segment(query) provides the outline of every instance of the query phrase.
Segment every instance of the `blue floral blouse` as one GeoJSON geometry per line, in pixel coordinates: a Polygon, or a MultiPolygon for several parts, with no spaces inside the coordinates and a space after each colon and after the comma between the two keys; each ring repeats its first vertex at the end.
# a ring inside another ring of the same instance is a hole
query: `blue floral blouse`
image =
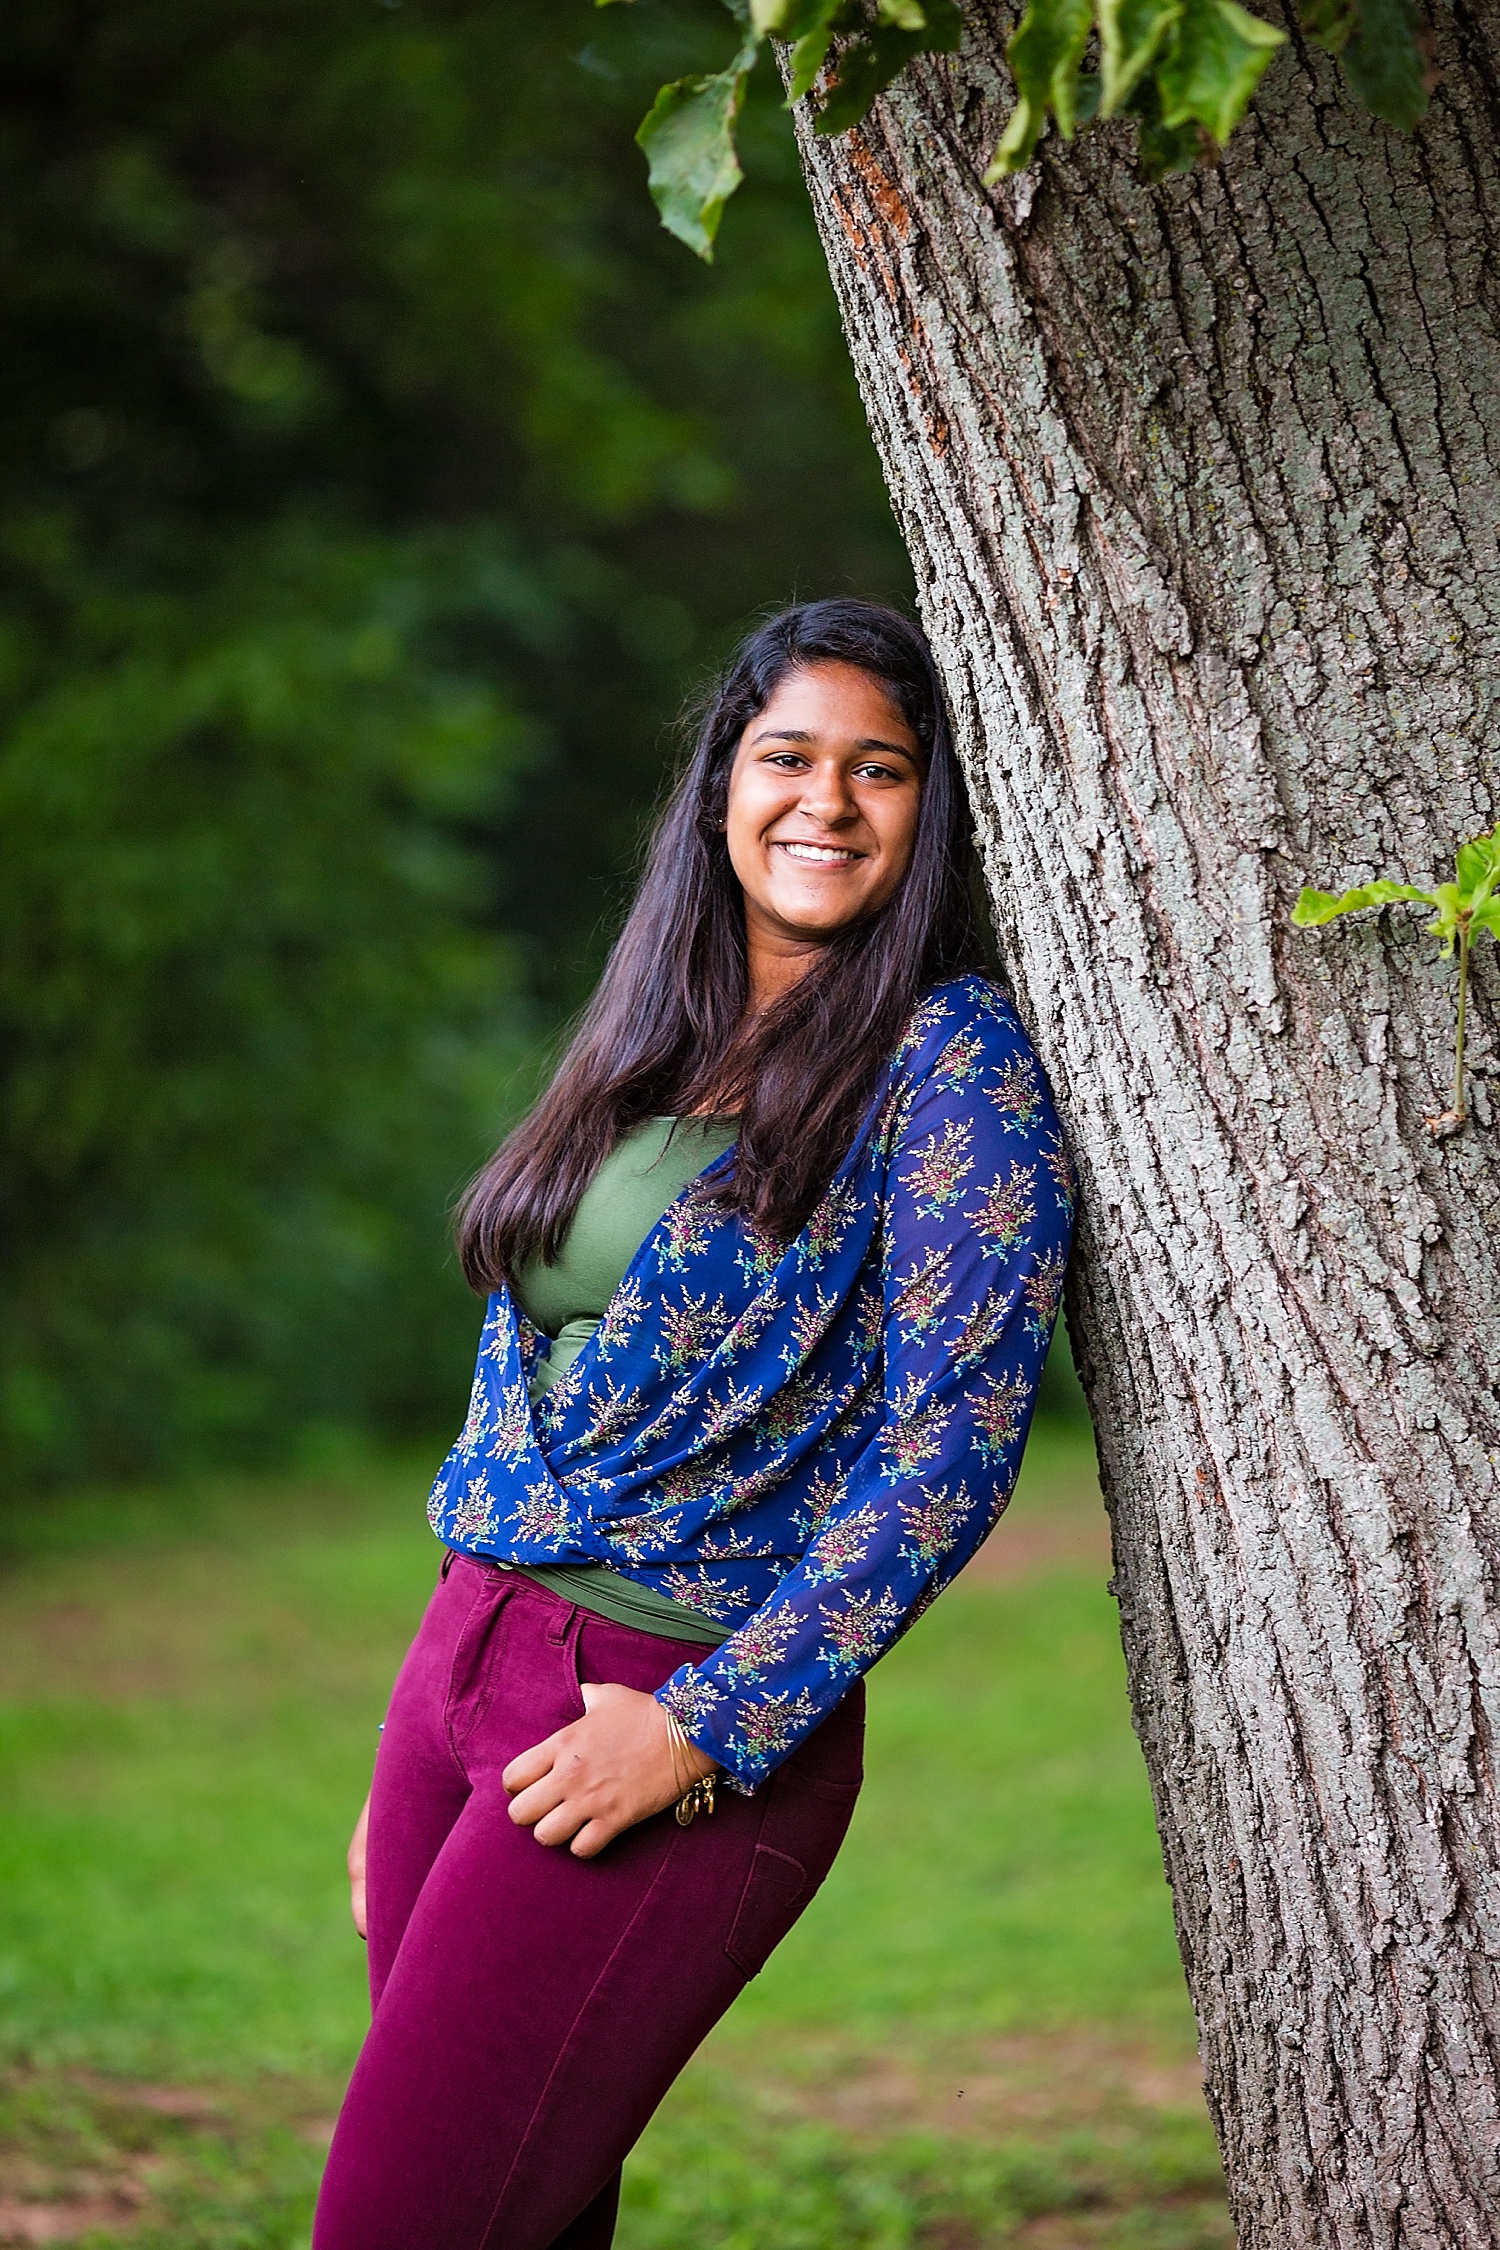
{"type": "Polygon", "coordinates": [[[527,1379],[543,1345],[503,1288],[489,1301],[467,1421],[433,1488],[429,1520],[448,1547],[524,1564],[601,1563],[733,1627],[721,1647],[679,1669],[658,1693],[696,1743],[747,1793],[790,1753],[970,1559],[1003,1510],[1015,1481],[1060,1297],[1072,1226],[1073,1178],[1045,1081],[1013,1007],[989,981],[970,975],[937,986],[912,1016],[861,1135],[799,1237],[785,1243],[683,1191],[641,1246],[593,1337],[557,1385],[533,1409],[527,1379]]]}

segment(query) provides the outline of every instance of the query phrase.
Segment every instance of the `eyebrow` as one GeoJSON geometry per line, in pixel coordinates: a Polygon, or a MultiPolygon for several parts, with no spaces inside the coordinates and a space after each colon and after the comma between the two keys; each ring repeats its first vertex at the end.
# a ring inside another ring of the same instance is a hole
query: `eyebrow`
{"type": "MultiPolygon", "coordinates": [[[[857,751],[874,752],[902,757],[915,766],[919,761],[919,754],[906,746],[887,742],[879,738],[863,738],[853,746],[857,751]]],[[[819,739],[808,730],[779,729],[764,731],[753,738],[752,747],[771,741],[781,741],[811,745],[819,739]]]]}

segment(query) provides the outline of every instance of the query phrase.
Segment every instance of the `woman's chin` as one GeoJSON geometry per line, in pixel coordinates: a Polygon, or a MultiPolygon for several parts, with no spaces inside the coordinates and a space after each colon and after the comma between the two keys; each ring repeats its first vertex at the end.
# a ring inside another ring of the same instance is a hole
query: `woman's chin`
{"type": "Polygon", "coordinates": [[[842,889],[835,887],[841,879],[835,877],[824,886],[822,880],[769,903],[776,922],[786,934],[803,942],[827,943],[868,911],[868,900],[862,891],[856,894],[845,878],[842,889]]]}

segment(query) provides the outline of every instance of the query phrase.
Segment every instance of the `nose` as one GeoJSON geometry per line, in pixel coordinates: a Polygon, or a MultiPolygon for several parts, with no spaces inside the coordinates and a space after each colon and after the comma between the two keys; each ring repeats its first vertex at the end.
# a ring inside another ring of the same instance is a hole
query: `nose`
{"type": "Polygon", "coordinates": [[[838,764],[814,765],[806,776],[797,808],[822,825],[831,828],[845,824],[858,814],[848,776],[838,764]]]}

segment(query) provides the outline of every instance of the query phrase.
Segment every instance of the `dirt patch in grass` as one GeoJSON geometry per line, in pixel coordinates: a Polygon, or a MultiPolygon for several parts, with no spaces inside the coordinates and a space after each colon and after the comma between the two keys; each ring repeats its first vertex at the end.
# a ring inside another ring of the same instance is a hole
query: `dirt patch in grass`
{"type": "MultiPolygon", "coordinates": [[[[1103,2206],[1093,2211],[1047,2214],[1024,2222],[1008,2238],[1005,2250],[1234,2250],[1234,2230],[1221,2197],[1187,2192],[1156,2197],[1128,2208],[1103,2206]]],[[[969,2245],[954,2244],[954,2250],[973,2250],[972,2239],[969,2245]]]]}
{"type": "MultiPolygon", "coordinates": [[[[1216,2175],[1194,2059],[1144,2043],[1073,2031],[989,2040],[918,2054],[869,2051],[832,2039],[741,2057],[732,2040],[715,2041],[684,2082],[682,2103],[728,2104],[726,2132],[745,2131],[775,2169],[778,2151],[814,2130],[827,2135],[836,2168],[857,2184],[864,2174],[912,2200],[912,2242],[931,2250],[1195,2250],[1229,2250],[1233,2239],[1216,2175]],[[997,2166],[992,2218],[985,2167],[997,2166]],[[945,2209],[949,2174],[960,2209],[945,2209]]],[[[0,2244],[9,2250],[35,2245],[137,2241],[186,2249],[285,2241],[287,2221],[307,2215],[332,2128],[330,2089],[277,2081],[246,2087],[174,2087],[110,2079],[90,2072],[18,2072],[0,2084],[0,2244]]],[[[672,2097],[662,2130],[664,2153],[673,2147],[672,2097]]],[[[826,2250],[845,2250],[833,2233],[826,2250]]]]}
{"type": "Polygon", "coordinates": [[[89,2234],[119,2234],[135,2227],[149,2198],[151,2159],[128,2160],[108,2178],[92,2172],[51,2173],[40,2167],[15,2167],[0,2195],[0,2242],[8,2246],[72,2243],[89,2234]]]}
{"type": "Polygon", "coordinates": [[[323,2111],[329,2095],[283,2084],[228,2090],[152,2085],[89,2073],[15,2070],[0,2080],[0,2246],[113,2242],[144,2237],[153,2245],[259,2244],[263,2219],[272,2240],[285,2214],[309,2201],[328,2141],[323,2111]]]}
{"type": "MultiPolygon", "coordinates": [[[[326,1659],[316,1619],[304,1605],[278,1603],[263,1583],[257,1551],[203,1541],[151,1554],[93,1555],[0,1576],[0,1701],[91,1699],[113,1704],[201,1699],[208,1682],[221,1700],[237,1702],[272,1691],[277,1680],[315,1676],[326,1659]]],[[[1055,1570],[1081,1568],[1104,1578],[1110,1565],[1109,1523],[1095,1484],[1088,1474],[1076,1474],[1023,1490],[964,1574],[971,1580],[1010,1583],[1055,1570]]]]}
{"type": "Polygon", "coordinates": [[[192,1568],[192,1557],[177,1567],[170,1590],[157,1587],[109,1589],[95,1602],[0,1601],[0,1698],[12,1703],[85,1699],[111,1705],[200,1700],[209,1681],[224,1701],[237,1692],[264,1695],[274,1665],[304,1673],[314,1665],[319,1651],[304,1619],[257,1603],[255,1644],[240,1645],[241,1603],[221,1572],[192,1568]]]}
{"type": "Polygon", "coordinates": [[[17,2074],[6,2083],[3,2101],[4,2138],[0,2143],[0,2245],[68,2244],[88,2235],[122,2235],[134,2230],[150,2215],[155,2191],[173,2160],[150,2145],[155,2135],[132,2128],[130,2112],[139,2106],[144,2121],[152,2115],[146,2105],[178,2090],[112,2088],[97,2094],[85,2080],[65,2085],[17,2074]]]}
{"type": "Polygon", "coordinates": [[[965,2042],[961,2049],[899,2055],[809,2044],[775,2076],[757,2068],[755,2078],[774,2099],[779,2085],[804,2115],[813,2114],[862,2139],[921,2132],[999,2142],[1020,2136],[1056,2138],[1080,2131],[1096,2132],[1126,2120],[1145,2122],[1162,2113],[1203,2118],[1206,2113],[1197,2056],[1083,2030],[965,2042]]]}
{"type": "Polygon", "coordinates": [[[1070,1508],[1046,1514],[1033,1512],[1006,1514],[963,1574],[965,1579],[993,1582],[1013,1582],[1058,1569],[1085,1568],[1102,1579],[1108,1575],[1111,1559],[1109,1522],[1101,1502],[1094,1508],[1070,1508]]]}
{"type": "Polygon", "coordinates": [[[1110,1525],[1098,1481],[1090,1444],[1076,1437],[1061,1445],[1044,1432],[1031,1444],[1014,1498],[993,1531],[964,1573],[966,1579],[1006,1583],[1062,1569],[1083,1569],[1102,1580],[1108,1576],[1111,1560],[1110,1525]]]}
{"type": "MultiPolygon", "coordinates": [[[[742,2051],[731,2033],[709,2044],[701,2067],[720,2108],[738,2107],[770,2150],[819,2129],[832,2135],[850,2181],[877,2184],[910,2204],[912,2244],[923,2250],[1201,2250],[1232,2250],[1233,2236],[1195,2055],[1179,2047],[1087,2028],[889,2049],[864,2049],[838,2038],[742,2051]]],[[[828,2250],[841,2250],[837,2232],[828,2234],[828,2250]]]]}

